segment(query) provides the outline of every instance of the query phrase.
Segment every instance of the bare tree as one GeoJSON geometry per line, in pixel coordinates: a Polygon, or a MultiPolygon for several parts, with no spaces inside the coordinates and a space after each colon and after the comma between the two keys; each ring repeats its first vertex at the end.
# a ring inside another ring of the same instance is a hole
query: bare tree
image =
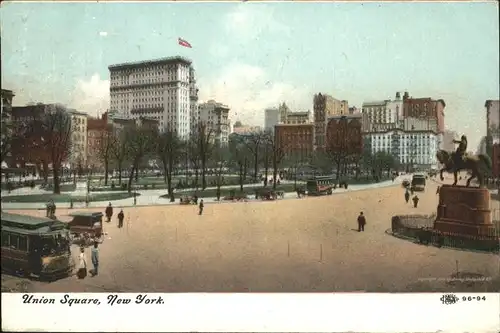
{"type": "Polygon", "coordinates": [[[224,171],[229,164],[229,151],[228,147],[217,144],[213,151],[213,158],[215,166],[214,171],[215,169],[216,182],[217,192],[220,193],[220,189],[222,185],[224,171]]]}
{"type": "Polygon", "coordinates": [[[263,149],[261,148],[264,144],[265,134],[263,133],[253,133],[250,136],[246,141],[246,143],[247,147],[251,154],[253,158],[254,166],[254,176],[253,174],[254,179],[258,179],[259,161],[260,154],[263,149]]]}
{"type": "Polygon", "coordinates": [[[115,144],[115,138],[111,126],[107,126],[104,130],[99,133],[97,149],[97,154],[99,158],[103,163],[105,175],[105,185],[107,186],[108,184],[109,166],[115,144]]]}
{"type": "Polygon", "coordinates": [[[249,151],[243,139],[239,136],[232,136],[229,140],[229,149],[230,159],[235,165],[238,169],[240,188],[241,191],[243,191],[243,186],[247,171],[248,166],[251,156],[249,151]]]}
{"type": "Polygon", "coordinates": [[[154,146],[153,142],[155,137],[154,132],[150,127],[143,126],[135,124],[125,130],[125,141],[128,147],[127,152],[130,159],[131,164],[127,188],[129,193],[131,193],[132,182],[134,175],[137,171],[140,165],[141,161],[146,155],[154,150],[154,146]]]}
{"type": "Polygon", "coordinates": [[[157,154],[162,163],[164,175],[164,180],[167,184],[170,201],[173,202],[175,201],[172,184],[172,176],[174,167],[179,164],[182,156],[182,145],[181,141],[176,132],[172,131],[169,129],[159,135],[156,141],[157,154]]]}
{"type": "Polygon", "coordinates": [[[115,130],[113,136],[114,139],[111,151],[112,156],[118,170],[118,181],[120,186],[122,183],[122,176],[124,163],[125,163],[127,158],[128,148],[127,137],[124,131],[119,130],[115,130]]]}
{"type": "Polygon", "coordinates": [[[71,135],[72,131],[71,124],[71,117],[62,106],[56,105],[46,112],[42,120],[41,127],[42,133],[41,140],[41,148],[48,152],[52,166],[53,174],[53,193],[60,194],[60,173],[62,164],[68,157],[71,145],[71,135]]]}
{"type": "MultiPolygon", "coordinates": [[[[279,167],[285,157],[286,147],[284,142],[280,142],[273,133],[267,132],[265,136],[267,150],[266,148],[266,156],[270,154],[271,161],[273,170],[273,189],[276,189],[277,181],[277,176],[279,171],[279,167]]],[[[266,160],[266,179],[267,177],[267,166],[268,164],[266,160]]]]}
{"type": "Polygon", "coordinates": [[[202,189],[204,190],[207,186],[206,179],[206,175],[207,167],[209,160],[213,155],[214,145],[214,131],[206,126],[206,124],[200,123],[198,127],[197,131],[193,137],[192,144],[197,143],[197,151],[200,163],[202,175],[202,189]]]}

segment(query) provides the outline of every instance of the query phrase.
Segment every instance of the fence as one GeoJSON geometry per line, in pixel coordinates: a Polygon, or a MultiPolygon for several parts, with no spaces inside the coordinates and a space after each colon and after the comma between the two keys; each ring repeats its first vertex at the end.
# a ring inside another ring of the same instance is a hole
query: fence
{"type": "Polygon", "coordinates": [[[481,236],[465,235],[454,233],[443,233],[433,229],[435,215],[403,215],[393,217],[391,223],[392,234],[397,237],[411,239],[423,244],[433,244],[439,247],[447,247],[482,251],[493,252],[498,252],[500,249],[500,221],[495,221],[495,228],[490,234],[481,236]]]}

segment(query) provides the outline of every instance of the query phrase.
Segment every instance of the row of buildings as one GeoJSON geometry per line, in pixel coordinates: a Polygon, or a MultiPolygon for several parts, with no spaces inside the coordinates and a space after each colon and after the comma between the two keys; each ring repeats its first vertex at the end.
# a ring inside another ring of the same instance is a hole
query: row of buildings
{"type": "MultiPolygon", "coordinates": [[[[457,133],[444,129],[444,111],[446,104],[442,99],[424,98],[413,98],[407,91],[402,95],[398,91],[393,99],[364,102],[361,109],[349,107],[347,101],[336,99],[326,94],[316,94],[313,99],[313,112],[291,112],[284,103],[277,108],[273,108],[265,110],[265,129],[274,131],[283,148],[287,153],[306,158],[315,150],[337,151],[347,155],[354,154],[385,152],[391,155],[403,165],[408,167],[422,169],[436,168],[438,164],[435,154],[438,149],[455,150],[455,145],[451,142],[458,137],[457,133]]],[[[498,149],[498,105],[498,101],[487,101],[486,105],[488,117],[488,137],[493,133],[493,145],[497,158],[494,162],[495,173],[499,174],[498,149]]]]}

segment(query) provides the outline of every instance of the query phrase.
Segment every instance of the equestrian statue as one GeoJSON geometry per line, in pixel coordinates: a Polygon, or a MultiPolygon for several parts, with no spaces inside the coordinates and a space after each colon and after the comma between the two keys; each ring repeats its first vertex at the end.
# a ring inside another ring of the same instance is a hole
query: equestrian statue
{"type": "Polygon", "coordinates": [[[469,187],[471,180],[477,178],[480,188],[484,185],[484,172],[490,172],[492,168],[492,162],[488,155],[484,154],[473,155],[469,155],[466,153],[467,145],[467,139],[465,135],[462,135],[461,140],[453,140],[453,144],[458,144],[456,151],[451,153],[444,150],[439,150],[436,154],[437,160],[445,166],[440,171],[440,178],[442,182],[444,180],[443,173],[444,171],[454,174],[454,183],[451,185],[456,185],[458,180],[458,172],[462,170],[470,171],[471,175],[467,180],[466,186],[469,187]]]}

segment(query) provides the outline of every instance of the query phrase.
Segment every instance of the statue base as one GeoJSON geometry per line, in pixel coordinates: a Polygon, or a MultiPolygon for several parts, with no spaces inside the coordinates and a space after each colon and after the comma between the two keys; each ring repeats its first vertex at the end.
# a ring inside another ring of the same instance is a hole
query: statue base
{"type": "Polygon", "coordinates": [[[437,208],[437,217],[434,223],[434,229],[446,233],[470,236],[495,236],[495,228],[492,222],[490,204],[490,194],[488,190],[484,188],[444,185],[440,188],[439,199],[439,204],[437,208]]]}

